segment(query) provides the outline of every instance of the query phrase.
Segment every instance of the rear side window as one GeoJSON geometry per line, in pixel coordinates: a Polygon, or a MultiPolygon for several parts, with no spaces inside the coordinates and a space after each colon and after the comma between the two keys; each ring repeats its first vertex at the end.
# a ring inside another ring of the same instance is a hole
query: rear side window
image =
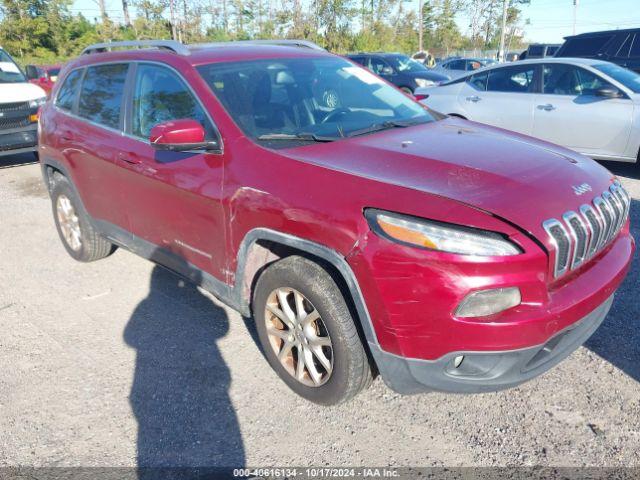
{"type": "Polygon", "coordinates": [[[75,70],[69,73],[65,79],[58,93],[56,100],[56,105],[60,108],[72,112],[78,93],[83,70],[75,70]]]}
{"type": "Polygon", "coordinates": [[[544,48],[546,48],[542,45],[538,45],[536,46],[529,46],[528,51],[528,57],[542,57],[544,54],[544,48]]]}
{"type": "Polygon", "coordinates": [[[202,124],[206,132],[206,140],[212,140],[215,136],[214,130],[203,109],[183,81],[171,70],[162,66],[147,64],[140,64],[137,69],[133,98],[132,119],[132,134],[138,137],[148,138],[153,127],[161,123],[181,119],[193,119],[202,124]]]}
{"type": "Polygon", "coordinates": [[[533,91],[533,81],[534,77],[535,65],[528,65],[530,66],[497,68],[490,71],[487,86],[487,91],[528,93],[533,91]]]}
{"type": "Polygon", "coordinates": [[[445,68],[453,70],[465,70],[465,61],[463,60],[454,60],[445,65],[445,68]]]}
{"type": "Polygon", "coordinates": [[[639,33],[637,34],[636,34],[633,42],[629,56],[635,58],[640,57],[640,33],[639,33]]]}
{"type": "Polygon", "coordinates": [[[562,56],[567,57],[576,56],[574,57],[595,56],[613,37],[613,35],[602,35],[592,37],[569,39],[564,46],[562,53],[562,56]]]}
{"type": "Polygon", "coordinates": [[[366,59],[363,57],[350,57],[351,60],[359,64],[364,66],[366,62],[366,59]]]}
{"type": "Polygon", "coordinates": [[[107,64],[88,67],[82,85],[78,108],[78,115],[94,122],[113,128],[119,128],[120,120],[121,105],[128,68],[128,64],[107,64]]]}

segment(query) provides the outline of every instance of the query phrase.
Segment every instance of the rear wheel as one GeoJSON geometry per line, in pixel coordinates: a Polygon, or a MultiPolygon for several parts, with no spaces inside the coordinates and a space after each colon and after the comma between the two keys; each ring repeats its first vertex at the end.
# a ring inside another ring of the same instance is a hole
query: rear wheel
{"type": "Polygon", "coordinates": [[[51,195],[54,219],[59,236],[67,252],[76,260],[86,262],[94,261],[110,255],[117,248],[96,231],[87,212],[86,212],[66,177],[58,174],[54,178],[51,195]]]}
{"type": "Polygon", "coordinates": [[[404,86],[399,89],[406,93],[410,95],[413,95],[413,92],[411,88],[404,86]]]}
{"type": "Polygon", "coordinates": [[[256,283],[253,306],[259,337],[267,360],[285,383],[298,394],[311,401],[325,405],[334,405],[350,399],[371,383],[372,376],[366,353],[343,295],[331,276],[319,264],[298,256],[291,256],[277,262],[265,270],[256,283]]]}

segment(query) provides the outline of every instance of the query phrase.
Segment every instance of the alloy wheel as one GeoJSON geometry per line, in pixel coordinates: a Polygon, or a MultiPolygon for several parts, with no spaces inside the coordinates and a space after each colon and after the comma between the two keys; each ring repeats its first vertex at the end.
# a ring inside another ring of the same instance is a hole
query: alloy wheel
{"type": "Polygon", "coordinates": [[[59,225],[65,241],[69,247],[74,251],[79,251],[82,246],[81,230],[80,229],[79,219],[69,198],[65,195],[59,195],[56,204],[56,211],[59,225]]]}
{"type": "Polygon", "coordinates": [[[266,329],[270,344],[278,359],[287,372],[306,386],[317,387],[327,382],[333,371],[333,346],[327,329],[319,313],[310,301],[300,292],[292,288],[278,288],[269,295],[265,310],[266,329]]]}

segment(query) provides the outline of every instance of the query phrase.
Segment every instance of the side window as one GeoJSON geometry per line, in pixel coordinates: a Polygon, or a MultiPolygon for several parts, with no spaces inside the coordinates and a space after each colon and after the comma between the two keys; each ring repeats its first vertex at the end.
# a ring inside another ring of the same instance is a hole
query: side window
{"type": "Polygon", "coordinates": [[[453,60],[447,64],[446,68],[452,70],[465,70],[465,61],[463,60],[453,60]]]}
{"type": "Polygon", "coordinates": [[[501,68],[497,68],[490,71],[487,84],[487,91],[528,93],[533,91],[534,83],[533,81],[534,77],[535,65],[501,68]]]}
{"type": "Polygon", "coordinates": [[[385,67],[389,67],[389,65],[383,60],[381,58],[371,57],[370,62],[370,70],[374,72],[375,74],[379,75],[383,74],[383,71],[385,67]]]}
{"type": "Polygon", "coordinates": [[[366,59],[363,57],[351,57],[350,59],[355,62],[359,64],[364,66],[366,62],[366,59]]]}
{"type": "Polygon", "coordinates": [[[467,60],[466,63],[466,70],[471,71],[477,70],[478,69],[482,67],[481,63],[476,60],[467,60]]]}
{"type": "Polygon", "coordinates": [[[120,120],[121,105],[128,68],[128,64],[106,64],[88,67],[82,85],[78,108],[78,115],[94,122],[113,128],[119,128],[120,120]]]}
{"type": "Polygon", "coordinates": [[[59,91],[55,102],[58,107],[65,110],[72,111],[79,91],[81,76],[82,78],[83,69],[78,69],[69,73],[65,79],[59,91]]]}
{"type": "Polygon", "coordinates": [[[171,70],[163,66],[142,63],[138,65],[133,95],[132,116],[132,135],[147,139],[153,127],[161,123],[181,119],[193,119],[201,123],[205,128],[207,141],[215,138],[215,133],[202,108],[184,82],[171,70]]]}
{"type": "Polygon", "coordinates": [[[617,50],[615,55],[616,57],[625,58],[629,56],[630,49],[633,42],[634,36],[633,34],[628,34],[619,49],[617,50]]]}
{"type": "Polygon", "coordinates": [[[640,57],[640,33],[637,33],[633,42],[630,52],[629,57],[637,58],[640,57]]]}
{"type": "Polygon", "coordinates": [[[591,37],[571,39],[567,41],[566,45],[563,49],[562,56],[566,57],[577,56],[575,57],[594,56],[613,38],[613,35],[600,35],[591,37]]]}
{"type": "Polygon", "coordinates": [[[482,73],[476,74],[471,76],[468,82],[471,86],[480,91],[485,91],[487,87],[488,78],[489,76],[489,72],[484,72],[486,73],[482,73]]]}
{"type": "Polygon", "coordinates": [[[548,64],[544,66],[543,81],[543,93],[550,94],[578,96],[576,95],[594,95],[597,89],[610,85],[605,81],[596,75],[584,69],[575,66],[564,64],[548,64]]]}

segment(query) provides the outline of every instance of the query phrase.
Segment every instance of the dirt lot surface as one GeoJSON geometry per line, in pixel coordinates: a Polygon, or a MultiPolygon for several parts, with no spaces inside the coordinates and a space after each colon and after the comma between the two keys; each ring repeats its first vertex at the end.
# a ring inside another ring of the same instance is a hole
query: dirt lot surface
{"type": "MultiPolygon", "coordinates": [[[[587,344],[549,373],[520,387],[503,392],[469,396],[430,394],[403,397],[392,392],[378,379],[371,388],[351,402],[335,408],[320,408],[292,394],[270,369],[255,344],[251,323],[205,294],[145,260],[121,250],[105,260],[89,264],[76,263],[65,253],[54,228],[50,204],[32,157],[0,157],[0,465],[83,466],[188,465],[227,466],[309,465],[396,466],[544,465],[563,466],[640,466],[640,269],[637,261],[619,292],[609,317],[587,344]]],[[[640,167],[609,164],[635,198],[632,213],[636,239],[640,225],[640,167]]]]}

